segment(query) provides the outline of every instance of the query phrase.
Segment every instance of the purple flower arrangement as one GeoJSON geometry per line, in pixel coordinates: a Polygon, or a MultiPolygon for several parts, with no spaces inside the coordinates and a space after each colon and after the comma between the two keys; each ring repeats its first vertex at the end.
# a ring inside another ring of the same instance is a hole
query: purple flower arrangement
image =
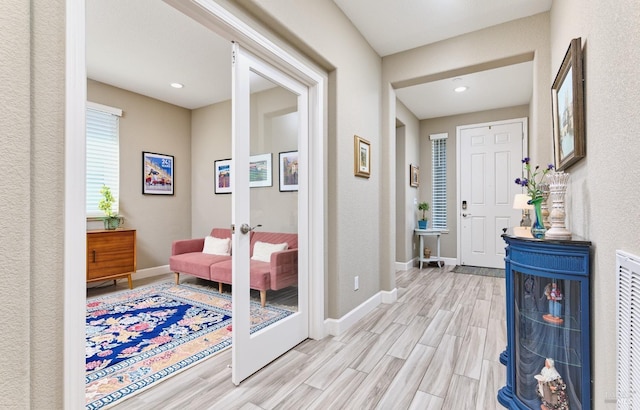
{"type": "Polygon", "coordinates": [[[542,197],[542,191],[540,187],[544,180],[545,175],[554,168],[553,164],[549,164],[546,168],[541,170],[539,165],[536,165],[534,169],[532,170],[529,157],[525,157],[522,161],[524,169],[527,178],[516,178],[515,183],[527,189],[527,193],[531,199],[542,197]]]}

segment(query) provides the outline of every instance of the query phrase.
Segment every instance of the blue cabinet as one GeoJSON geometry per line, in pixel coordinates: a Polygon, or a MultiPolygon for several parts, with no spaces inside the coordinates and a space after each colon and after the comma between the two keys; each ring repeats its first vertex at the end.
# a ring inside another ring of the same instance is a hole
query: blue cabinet
{"type": "Polygon", "coordinates": [[[590,294],[589,290],[590,258],[590,242],[582,240],[543,240],[517,237],[506,233],[502,236],[507,245],[505,262],[506,274],[506,293],[507,347],[500,357],[500,361],[507,366],[507,383],[498,393],[498,401],[505,407],[512,409],[553,409],[589,410],[591,405],[590,332],[590,294]]]}

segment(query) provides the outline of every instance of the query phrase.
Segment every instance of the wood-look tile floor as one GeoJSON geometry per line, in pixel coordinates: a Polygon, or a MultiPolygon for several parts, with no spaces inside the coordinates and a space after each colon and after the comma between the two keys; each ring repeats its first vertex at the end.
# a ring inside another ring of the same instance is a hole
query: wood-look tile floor
{"type": "Polygon", "coordinates": [[[440,268],[411,269],[397,273],[398,301],[393,304],[382,304],[344,334],[337,337],[329,336],[317,341],[308,339],[236,387],[231,383],[231,351],[227,350],[118,404],[117,409],[437,409],[466,410],[502,409],[496,399],[497,392],[505,383],[506,369],[498,360],[506,345],[505,296],[504,278],[450,273],[451,265],[440,268]]]}

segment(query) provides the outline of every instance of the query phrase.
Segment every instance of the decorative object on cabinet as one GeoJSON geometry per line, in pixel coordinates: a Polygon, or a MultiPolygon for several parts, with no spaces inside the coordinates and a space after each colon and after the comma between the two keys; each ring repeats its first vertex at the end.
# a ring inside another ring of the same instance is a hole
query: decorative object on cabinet
{"type": "Polygon", "coordinates": [[[273,185],[272,180],[272,153],[264,154],[250,156],[249,168],[250,182],[250,187],[269,187],[273,185]]]}
{"type": "Polygon", "coordinates": [[[136,272],[136,230],[119,228],[114,230],[97,230],[87,231],[87,265],[86,282],[93,282],[114,279],[114,284],[117,279],[127,277],[129,288],[132,289],[132,280],[131,275],[136,272]]]}
{"type": "Polygon", "coordinates": [[[530,198],[529,203],[534,206],[535,214],[536,218],[531,228],[531,233],[533,237],[539,239],[543,238],[546,230],[543,222],[542,209],[542,204],[544,197],[541,186],[545,184],[545,177],[549,171],[553,169],[554,165],[550,164],[542,170],[538,164],[532,171],[529,157],[525,157],[522,161],[523,165],[524,174],[522,178],[516,178],[515,183],[520,186],[525,187],[530,198]]]}
{"type": "Polygon", "coordinates": [[[231,187],[231,177],[232,179],[231,171],[232,159],[214,160],[214,190],[215,194],[226,194],[232,192],[231,187]]]}
{"type": "Polygon", "coordinates": [[[428,225],[428,220],[426,216],[426,212],[428,212],[430,207],[428,202],[420,202],[418,205],[418,210],[422,211],[422,216],[420,220],[418,220],[418,229],[424,230],[427,229],[428,225]]]}
{"type": "Polygon", "coordinates": [[[551,225],[550,229],[546,232],[545,237],[551,239],[570,239],[572,235],[570,231],[565,226],[565,199],[566,191],[570,174],[561,171],[559,172],[554,172],[547,175],[552,203],[552,209],[550,215],[550,219],[551,225]]]}
{"type": "Polygon", "coordinates": [[[543,221],[543,224],[547,230],[551,227],[550,223],[549,218],[550,213],[548,205],[548,200],[550,193],[549,185],[546,181],[540,184],[541,193],[542,191],[543,200],[541,204],[541,209],[543,221]]]}
{"type": "Polygon", "coordinates": [[[537,239],[541,239],[545,237],[546,229],[543,222],[542,209],[543,196],[539,196],[530,200],[534,208],[535,218],[533,223],[531,227],[531,233],[533,237],[537,239]]]}
{"type": "Polygon", "coordinates": [[[292,191],[298,191],[298,173],[299,169],[298,158],[298,151],[292,151],[288,152],[279,152],[279,189],[281,192],[292,191]]]}
{"type": "Polygon", "coordinates": [[[520,222],[520,227],[529,227],[530,229],[531,224],[531,220],[529,214],[529,210],[533,209],[533,205],[529,204],[530,197],[526,194],[516,194],[514,198],[513,209],[517,209],[522,210],[522,218],[520,222]]]}
{"type": "Polygon", "coordinates": [[[566,396],[566,385],[562,379],[562,377],[555,368],[554,360],[548,357],[545,361],[545,365],[540,372],[540,374],[533,376],[538,382],[537,393],[541,400],[541,410],[569,410],[567,397],[566,396]]]}
{"type": "Polygon", "coordinates": [[[581,38],[575,38],[571,42],[552,86],[552,94],[553,126],[555,161],[557,170],[564,170],[585,156],[585,148],[583,94],[584,80],[583,76],[581,38]]]}
{"type": "Polygon", "coordinates": [[[546,285],[544,290],[544,294],[548,301],[548,313],[542,316],[544,320],[550,323],[557,324],[562,324],[563,320],[561,316],[562,314],[562,299],[563,295],[556,281],[554,281],[546,285]]]}
{"type": "Polygon", "coordinates": [[[419,166],[411,164],[410,165],[410,174],[409,172],[410,178],[410,186],[413,187],[419,187],[419,166]]]}
{"type": "Polygon", "coordinates": [[[143,179],[142,184],[143,190],[143,194],[166,195],[174,195],[174,156],[147,152],[142,152],[143,179]]]}
{"type": "Polygon", "coordinates": [[[369,178],[371,171],[371,153],[370,142],[356,135],[354,138],[354,175],[360,177],[369,178]]]}
{"type": "Polygon", "coordinates": [[[507,244],[505,261],[506,281],[507,331],[507,348],[500,356],[500,361],[508,367],[506,385],[498,391],[498,402],[510,409],[559,410],[578,409],[591,410],[590,325],[590,272],[590,242],[575,238],[571,240],[557,240],[525,238],[518,237],[509,232],[501,235],[507,244]]]}
{"type": "Polygon", "coordinates": [[[104,226],[105,230],[113,230],[117,228],[124,223],[124,218],[113,212],[112,205],[115,200],[113,196],[109,187],[105,185],[103,185],[100,191],[103,197],[99,202],[98,207],[101,210],[105,213],[105,217],[103,218],[104,226]]]}

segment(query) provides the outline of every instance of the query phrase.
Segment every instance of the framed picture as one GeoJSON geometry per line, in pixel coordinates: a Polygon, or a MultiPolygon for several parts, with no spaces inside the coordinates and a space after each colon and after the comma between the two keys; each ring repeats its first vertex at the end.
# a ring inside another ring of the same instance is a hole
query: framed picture
{"type": "Polygon", "coordinates": [[[250,187],[269,187],[273,185],[272,180],[272,153],[250,156],[250,187]]]}
{"type": "Polygon", "coordinates": [[[419,166],[414,165],[410,163],[410,186],[413,187],[419,187],[419,166]]]}
{"type": "Polygon", "coordinates": [[[355,135],[354,138],[354,171],[355,175],[360,177],[369,178],[371,170],[371,150],[369,141],[355,135]]]}
{"type": "Polygon", "coordinates": [[[232,192],[231,183],[231,167],[232,159],[214,160],[214,190],[215,194],[228,194],[232,192]]]}
{"type": "Polygon", "coordinates": [[[142,152],[143,175],[142,182],[142,194],[167,195],[174,195],[174,156],[147,152],[142,152]]]}
{"type": "Polygon", "coordinates": [[[298,191],[298,151],[292,151],[288,152],[279,152],[279,189],[281,192],[290,191],[298,191]]]}
{"type": "Polygon", "coordinates": [[[584,110],[582,57],[581,38],[575,38],[571,42],[561,66],[553,83],[552,88],[553,132],[554,138],[555,168],[560,171],[564,170],[585,156],[584,110]]]}

